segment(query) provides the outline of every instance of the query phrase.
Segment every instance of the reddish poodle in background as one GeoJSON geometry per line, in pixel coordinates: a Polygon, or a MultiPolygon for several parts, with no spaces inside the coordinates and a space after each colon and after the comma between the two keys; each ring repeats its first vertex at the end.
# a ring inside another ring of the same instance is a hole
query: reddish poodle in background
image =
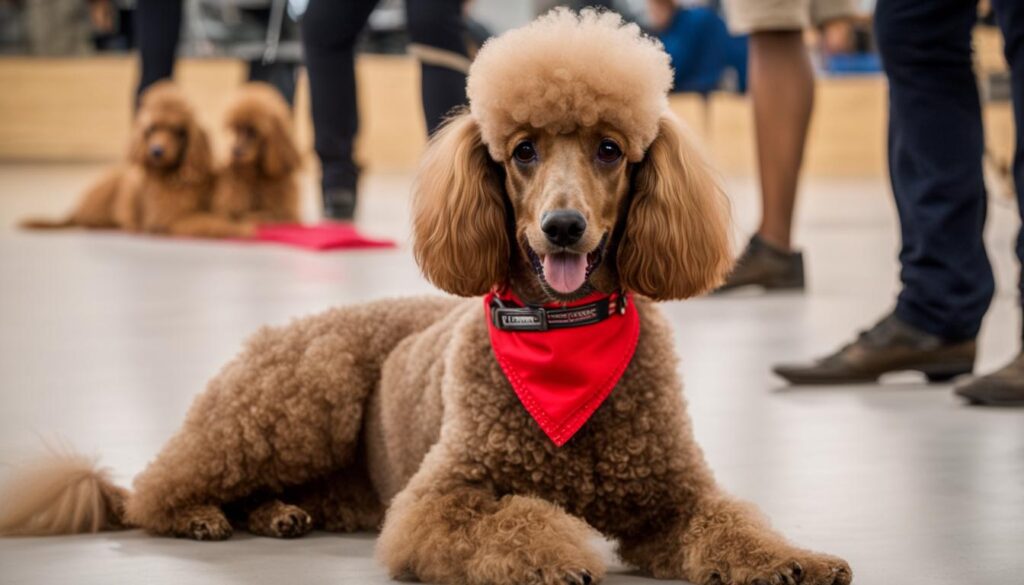
{"type": "Polygon", "coordinates": [[[229,107],[225,120],[232,137],[229,160],[215,172],[208,138],[195,119],[194,112],[178,88],[169,82],[157,83],[143,95],[130,146],[128,164],[112,170],[86,192],[76,209],[65,219],[57,221],[34,219],[21,223],[26,228],[52,228],[79,227],[198,237],[244,237],[253,235],[261,223],[296,223],[300,220],[298,172],[301,162],[288,106],[272,86],[260,83],[245,84],[229,107]]]}
{"type": "Polygon", "coordinates": [[[298,174],[301,164],[301,156],[294,134],[290,108],[278,92],[268,84],[258,82],[245,84],[229,106],[225,122],[231,138],[228,160],[219,168],[210,203],[200,215],[189,221],[187,235],[206,237],[248,237],[256,235],[259,226],[265,224],[297,224],[300,220],[300,196],[298,174]]]}
{"type": "Polygon", "coordinates": [[[83,461],[42,468],[10,484],[0,515],[0,533],[40,534],[137,525],[152,533],[204,540],[228,539],[236,527],[273,537],[297,537],[316,527],[345,531],[381,528],[376,554],[393,577],[439,583],[587,585],[603,578],[606,566],[590,540],[597,533],[617,542],[620,558],[643,574],[704,584],[763,584],[848,585],[853,575],[845,560],[791,545],[753,508],[721,490],[694,439],[678,373],[671,328],[654,302],[700,295],[720,283],[731,262],[725,197],[666,102],[673,74],[661,46],[612,13],[556,11],[485,44],[472,66],[468,84],[470,109],[457,115],[432,139],[413,192],[414,253],[425,275],[440,288],[470,300],[430,297],[392,300],[342,308],[258,332],[197,398],[182,427],[125,494],[83,461]],[[558,308],[596,297],[634,299],[602,320],[632,319],[639,327],[632,356],[611,392],[573,436],[554,441],[528,412],[495,354],[492,318],[478,296],[490,293],[558,308]]]}
{"type": "Polygon", "coordinates": [[[212,157],[207,134],[197,123],[193,110],[178,88],[169,82],[159,82],[143,94],[133,129],[125,163],[110,171],[84,194],[76,207],[66,218],[59,220],[29,219],[21,225],[30,229],[78,227],[164,234],[189,233],[189,219],[207,204],[214,182],[212,157]]]}
{"type": "Polygon", "coordinates": [[[294,223],[300,221],[298,172],[301,166],[301,157],[294,134],[291,112],[286,102],[271,85],[263,83],[251,83],[244,86],[230,106],[226,116],[226,124],[232,137],[228,160],[218,172],[217,183],[211,203],[211,211],[215,214],[239,223],[294,223]]]}

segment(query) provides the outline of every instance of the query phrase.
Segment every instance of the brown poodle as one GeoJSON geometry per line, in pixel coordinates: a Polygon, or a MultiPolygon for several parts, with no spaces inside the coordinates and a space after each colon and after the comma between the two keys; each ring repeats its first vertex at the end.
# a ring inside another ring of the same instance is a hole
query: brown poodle
{"type": "Polygon", "coordinates": [[[169,82],[160,82],[149,88],[143,95],[132,133],[126,162],[108,173],[87,191],[69,216],[61,220],[26,220],[21,226],[31,229],[77,227],[156,233],[189,233],[189,218],[206,205],[213,185],[213,172],[208,137],[197,122],[192,109],[178,89],[169,82]]]}
{"type": "Polygon", "coordinates": [[[294,135],[290,109],[279,93],[270,85],[263,83],[251,83],[244,86],[226,114],[226,123],[232,135],[232,146],[229,160],[219,172],[217,185],[211,207],[214,213],[240,222],[299,222],[299,189],[297,175],[301,162],[300,154],[294,135]]]}
{"type": "Polygon", "coordinates": [[[414,298],[342,308],[258,333],[197,399],[180,431],[124,494],[82,462],[71,461],[13,485],[3,528],[8,534],[77,531],[123,523],[156,533],[199,539],[227,539],[235,526],[268,536],[293,538],[315,527],[347,531],[381,527],[377,556],[393,576],[440,583],[497,584],[586,584],[602,579],[606,568],[589,541],[594,530],[616,541],[621,559],[646,574],[707,584],[803,583],[847,585],[853,576],[844,560],[789,545],[752,506],[733,500],[717,486],[694,439],[682,396],[670,329],[653,301],[690,297],[715,287],[730,265],[725,197],[665,104],[672,73],[661,47],[612,13],[556,11],[484,45],[469,75],[470,110],[457,116],[431,141],[414,192],[414,253],[428,279],[460,297],[480,295],[498,288],[538,303],[569,303],[589,294],[633,291],[640,329],[635,353],[613,391],[574,437],[558,447],[528,414],[494,355],[487,317],[480,299],[414,298]],[[564,241],[543,219],[567,210],[580,221],[564,241]]]}
{"type": "Polygon", "coordinates": [[[295,223],[300,221],[298,172],[302,160],[294,135],[290,109],[279,93],[270,85],[259,82],[246,84],[229,107],[225,122],[232,137],[229,159],[219,170],[209,209],[200,217],[194,218],[189,224],[191,235],[211,237],[240,237],[252,235],[258,225],[265,223],[295,223]]]}

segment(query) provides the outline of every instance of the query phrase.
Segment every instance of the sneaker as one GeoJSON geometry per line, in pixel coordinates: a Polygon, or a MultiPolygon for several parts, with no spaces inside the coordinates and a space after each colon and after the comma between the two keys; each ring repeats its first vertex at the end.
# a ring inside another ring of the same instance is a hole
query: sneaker
{"type": "Polygon", "coordinates": [[[802,291],[805,287],[803,260],[802,253],[782,250],[764,241],[759,235],[755,234],[750,240],[746,248],[737,261],[725,283],[715,291],[722,292],[748,286],[759,286],[766,290],[789,290],[802,291]]]}

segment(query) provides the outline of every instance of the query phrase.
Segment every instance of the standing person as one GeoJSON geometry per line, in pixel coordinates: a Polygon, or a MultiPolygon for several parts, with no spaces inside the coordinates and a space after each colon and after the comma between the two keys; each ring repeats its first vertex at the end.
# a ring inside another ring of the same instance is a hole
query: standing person
{"type": "MultiPolygon", "coordinates": [[[[183,0],[137,0],[134,12],[135,33],[140,57],[140,73],[136,93],[136,102],[146,88],[159,81],[173,77],[183,18],[183,0]]],[[[296,84],[297,64],[281,62],[264,63],[257,59],[248,62],[248,80],[267,82],[277,88],[287,103],[293,105],[296,84]]],[[[254,8],[248,10],[266,21],[270,21],[270,8],[254,8]]]]}
{"type": "MultiPolygon", "coordinates": [[[[304,51],[311,92],[315,147],[322,169],[321,179],[324,215],[330,219],[351,220],[355,214],[359,168],[354,159],[354,144],[358,126],[354,53],[355,43],[378,0],[311,0],[302,21],[304,51]]],[[[421,56],[422,98],[429,133],[435,131],[452,109],[466,102],[465,85],[469,62],[464,32],[462,0],[406,0],[407,25],[412,49],[421,56]]]]}
{"type": "MultiPolygon", "coordinates": [[[[987,205],[982,169],[983,139],[981,108],[972,65],[972,33],[976,20],[977,0],[879,0],[875,17],[877,39],[889,85],[889,168],[901,226],[902,246],[900,253],[902,288],[894,310],[850,344],[831,355],[807,366],[777,366],[775,372],[792,383],[842,383],[874,381],[883,373],[900,370],[920,370],[935,382],[973,371],[976,351],[975,339],[994,293],[994,280],[982,237],[987,205]]],[[[1014,116],[1019,130],[1024,119],[1024,3],[1019,0],[993,0],[996,18],[1004,36],[1005,55],[1011,70],[1014,116]]],[[[958,386],[955,392],[975,403],[1024,406],[1024,354],[1020,354],[999,371],[958,386]]],[[[1013,173],[1017,185],[1024,185],[1024,134],[1017,132],[1013,173]]],[[[1024,231],[1019,232],[1016,248],[1018,259],[1024,262],[1024,231]]],[[[1024,189],[1018,189],[1018,206],[1024,206],[1024,189]]]]}
{"type": "Polygon", "coordinates": [[[855,12],[855,0],[725,0],[726,18],[734,33],[749,33],[749,86],[753,108],[762,204],[762,221],[721,290],[756,284],[767,289],[804,289],[803,255],[792,248],[792,223],[805,144],[814,101],[814,74],[802,32],[809,25],[821,27],[824,46],[829,51],[845,50],[850,41],[850,18],[855,12]]]}

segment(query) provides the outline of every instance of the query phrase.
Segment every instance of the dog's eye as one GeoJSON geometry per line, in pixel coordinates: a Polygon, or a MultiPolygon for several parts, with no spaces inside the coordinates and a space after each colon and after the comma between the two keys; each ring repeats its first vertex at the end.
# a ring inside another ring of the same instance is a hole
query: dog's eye
{"type": "Polygon", "coordinates": [[[597,152],[597,158],[604,163],[615,163],[622,157],[622,150],[615,141],[605,138],[600,143],[597,152]]]}
{"type": "Polygon", "coordinates": [[[527,164],[537,160],[537,153],[534,145],[531,141],[525,140],[517,145],[513,151],[513,156],[518,163],[527,164]]]}

